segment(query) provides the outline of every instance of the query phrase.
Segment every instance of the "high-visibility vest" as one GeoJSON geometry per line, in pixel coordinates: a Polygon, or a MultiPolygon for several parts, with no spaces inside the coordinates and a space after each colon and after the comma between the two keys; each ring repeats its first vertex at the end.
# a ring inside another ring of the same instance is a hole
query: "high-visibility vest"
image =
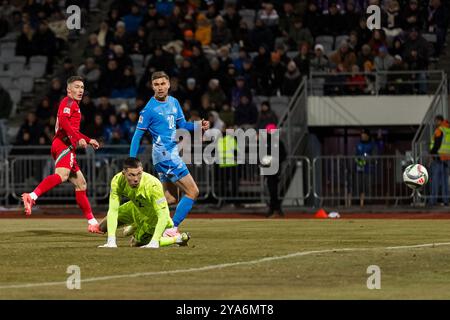
{"type": "Polygon", "coordinates": [[[223,168],[224,167],[228,167],[237,166],[236,160],[235,157],[235,152],[237,149],[237,143],[234,136],[226,135],[226,136],[219,138],[217,148],[218,146],[219,162],[219,167],[223,168]]]}
{"type": "MultiPolygon", "coordinates": [[[[446,127],[439,127],[443,135],[441,145],[438,151],[438,153],[439,155],[450,156],[450,128],[446,127]]],[[[433,148],[434,144],[434,137],[433,135],[431,142],[430,150],[433,148]]]]}

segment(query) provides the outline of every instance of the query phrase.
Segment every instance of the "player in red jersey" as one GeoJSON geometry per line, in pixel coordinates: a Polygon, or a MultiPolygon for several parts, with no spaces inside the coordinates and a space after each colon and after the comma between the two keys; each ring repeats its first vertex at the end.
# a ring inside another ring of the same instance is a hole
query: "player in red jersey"
{"type": "Polygon", "coordinates": [[[90,144],[95,150],[99,148],[99,144],[95,139],[91,139],[84,135],[79,131],[81,119],[80,108],[78,104],[82,99],[84,91],[83,77],[73,76],[68,79],[67,84],[67,96],[60,103],[57,116],[57,120],[55,129],[56,133],[52,143],[51,152],[52,156],[55,161],[55,174],[46,177],[36,188],[32,193],[26,193],[22,194],[22,198],[26,215],[31,215],[32,207],[37,199],[39,197],[63,182],[70,181],[75,187],[76,200],[84,215],[88,220],[88,232],[101,233],[99,225],[92,212],[90,204],[86,194],[86,181],[77,163],[75,151],[77,146],[85,149],[90,144]]]}

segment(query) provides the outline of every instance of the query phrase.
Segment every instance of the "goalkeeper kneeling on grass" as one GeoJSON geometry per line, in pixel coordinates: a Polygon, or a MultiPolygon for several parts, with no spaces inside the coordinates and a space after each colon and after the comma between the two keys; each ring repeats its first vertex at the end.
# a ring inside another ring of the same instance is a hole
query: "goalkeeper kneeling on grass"
{"type": "Polygon", "coordinates": [[[134,233],[131,240],[131,246],[137,246],[143,248],[157,248],[175,244],[182,245],[186,245],[191,236],[187,233],[178,234],[172,237],[163,237],[162,235],[166,228],[172,228],[174,224],[170,216],[168,205],[166,200],[161,182],[155,177],[143,171],[142,163],[136,158],[129,157],[125,160],[123,166],[123,171],[115,175],[111,182],[111,186],[109,202],[109,208],[107,216],[100,224],[101,231],[108,233],[108,239],[106,244],[98,247],[109,248],[116,248],[116,231],[118,226],[127,226],[127,233],[130,234],[134,233]],[[130,200],[121,205],[120,202],[122,198],[126,198],[130,200]]]}

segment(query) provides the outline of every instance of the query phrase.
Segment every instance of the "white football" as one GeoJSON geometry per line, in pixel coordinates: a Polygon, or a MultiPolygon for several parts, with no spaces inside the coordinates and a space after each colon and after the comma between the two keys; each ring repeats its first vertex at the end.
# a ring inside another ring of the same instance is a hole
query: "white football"
{"type": "Polygon", "coordinates": [[[427,170],[423,165],[419,164],[410,164],[404,171],[403,176],[403,180],[405,184],[409,187],[413,189],[416,189],[421,187],[427,183],[429,178],[427,170]]]}
{"type": "Polygon", "coordinates": [[[261,160],[261,166],[265,167],[269,167],[271,164],[272,160],[272,156],[268,155],[264,156],[263,156],[261,160]]]}

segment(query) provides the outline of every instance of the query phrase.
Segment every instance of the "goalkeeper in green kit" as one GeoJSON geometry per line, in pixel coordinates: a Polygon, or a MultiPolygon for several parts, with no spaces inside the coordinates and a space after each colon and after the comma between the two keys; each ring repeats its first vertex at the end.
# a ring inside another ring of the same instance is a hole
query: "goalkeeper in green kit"
{"type": "Polygon", "coordinates": [[[161,182],[155,177],[143,171],[142,163],[136,158],[130,157],[125,160],[123,166],[123,171],[115,175],[111,182],[111,188],[109,202],[109,208],[107,216],[100,224],[100,229],[104,232],[108,232],[108,239],[106,244],[98,247],[107,248],[116,248],[116,231],[118,226],[127,226],[128,234],[131,234],[130,229],[134,231],[131,244],[133,246],[138,246],[142,248],[157,248],[175,244],[182,245],[186,245],[190,238],[189,233],[184,233],[171,237],[163,237],[162,235],[166,228],[172,228],[174,224],[170,216],[168,205],[161,182]],[[120,200],[125,197],[130,200],[121,205],[120,200]]]}

